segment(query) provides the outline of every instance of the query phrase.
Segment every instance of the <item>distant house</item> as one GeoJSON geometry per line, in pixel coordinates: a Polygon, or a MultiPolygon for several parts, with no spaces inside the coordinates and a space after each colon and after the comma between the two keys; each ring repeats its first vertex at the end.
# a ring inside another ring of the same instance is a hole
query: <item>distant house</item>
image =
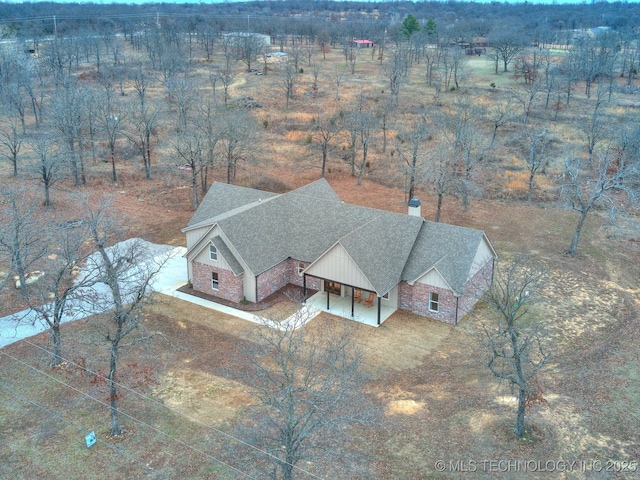
{"type": "Polygon", "coordinates": [[[359,49],[360,48],[368,48],[373,47],[374,43],[375,42],[365,39],[354,39],[353,41],[359,49]]]}
{"type": "Polygon", "coordinates": [[[223,39],[227,42],[233,44],[240,44],[243,38],[251,37],[259,41],[261,45],[267,47],[271,45],[271,37],[268,35],[246,32],[230,32],[228,33],[223,33],[223,39]]]}
{"type": "Polygon", "coordinates": [[[366,317],[378,325],[399,308],[424,316],[454,324],[471,309],[482,294],[491,284],[495,251],[483,231],[426,221],[420,215],[420,202],[413,198],[407,215],[343,203],[326,181],[322,179],[285,194],[278,194],[220,183],[213,184],[186,228],[188,273],[194,290],[233,302],[258,302],[289,284],[301,286],[308,304],[350,318],[366,317]]]}

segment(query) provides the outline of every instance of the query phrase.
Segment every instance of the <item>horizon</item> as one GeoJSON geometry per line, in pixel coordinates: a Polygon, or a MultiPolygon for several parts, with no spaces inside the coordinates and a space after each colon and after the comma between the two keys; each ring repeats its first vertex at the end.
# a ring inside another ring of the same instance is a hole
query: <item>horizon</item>
{"type": "MultiPolygon", "coordinates": [[[[640,2],[640,0],[624,0],[620,1],[598,0],[506,0],[499,1],[493,0],[403,0],[396,2],[392,0],[327,0],[334,3],[412,3],[416,4],[425,3],[447,3],[452,2],[461,4],[468,3],[490,4],[493,3],[506,4],[555,5],[572,5],[613,4],[623,3],[624,4],[631,4],[640,2]]],[[[244,3],[269,2],[272,0],[210,0],[206,1],[198,0],[185,0],[165,1],[143,0],[110,0],[106,1],[96,0],[83,1],[73,0],[52,0],[8,1],[0,2],[7,5],[21,5],[39,3],[64,4],[71,4],[108,5],[115,4],[135,5],[190,4],[201,4],[244,3]]],[[[287,0],[279,2],[284,4],[287,0]]]]}

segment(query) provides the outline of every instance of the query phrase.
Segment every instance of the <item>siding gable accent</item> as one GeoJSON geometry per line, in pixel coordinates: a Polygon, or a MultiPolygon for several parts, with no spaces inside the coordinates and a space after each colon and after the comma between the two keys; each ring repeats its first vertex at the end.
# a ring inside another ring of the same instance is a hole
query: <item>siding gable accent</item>
{"type": "Polygon", "coordinates": [[[192,259],[199,255],[203,248],[209,244],[203,240],[208,239],[212,231],[217,227],[217,223],[213,223],[200,237],[193,245],[189,246],[189,244],[187,252],[182,256],[188,260],[192,259]]]}
{"type": "Polygon", "coordinates": [[[233,254],[224,241],[220,236],[215,236],[211,241],[218,251],[218,254],[222,256],[228,264],[235,276],[237,276],[244,273],[244,269],[240,263],[233,254]]]}
{"type": "Polygon", "coordinates": [[[337,282],[371,291],[376,291],[375,288],[352,257],[340,242],[337,242],[332,246],[317,259],[304,269],[302,273],[322,278],[328,278],[337,282]]]}
{"type": "Polygon", "coordinates": [[[440,288],[445,288],[453,292],[455,296],[458,296],[446,280],[438,270],[437,267],[434,266],[413,282],[406,282],[410,285],[414,285],[416,283],[421,283],[427,285],[431,285],[440,288]]]}

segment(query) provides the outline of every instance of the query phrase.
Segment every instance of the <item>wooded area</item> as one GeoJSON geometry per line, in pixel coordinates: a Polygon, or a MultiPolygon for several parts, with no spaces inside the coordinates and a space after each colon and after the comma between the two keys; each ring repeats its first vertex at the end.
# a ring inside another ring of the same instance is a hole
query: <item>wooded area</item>
{"type": "MultiPolygon", "coordinates": [[[[45,361],[63,376],[70,358],[99,359],[108,367],[101,379],[111,415],[110,435],[122,435],[119,418],[120,376],[128,381],[147,367],[130,368],[132,351],[173,349],[181,330],[175,326],[196,316],[177,307],[147,305],[148,285],[162,264],[144,264],[148,255],[137,242],[108,253],[115,242],[136,236],[160,243],[184,244],[180,232],[214,180],[281,193],[321,177],[337,183],[355,202],[404,212],[410,198],[420,197],[427,220],[468,224],[496,235],[501,257],[530,253],[549,270],[539,294],[549,303],[568,278],[585,271],[594,277],[587,296],[558,316],[557,323],[573,321],[573,307],[590,319],[592,302],[608,313],[617,329],[628,328],[637,311],[638,205],[640,190],[640,4],[617,2],[579,5],[437,2],[284,2],[118,5],[37,3],[0,5],[0,317],[30,306],[52,334],[45,361]],[[59,327],[69,300],[98,281],[109,285],[110,295],[89,300],[112,313],[97,317],[93,329],[67,342],[59,327]],[[166,333],[156,318],[173,319],[173,307],[184,313],[166,333]],[[77,278],[79,266],[92,261],[97,265],[94,276],[77,278]],[[596,228],[617,247],[594,246],[596,228]],[[119,291],[118,278],[137,277],[129,292],[119,291]],[[597,284],[605,291],[624,284],[600,305],[597,284]],[[93,353],[101,341],[109,355],[93,353]],[[77,346],[80,337],[95,347],[77,346]]],[[[244,400],[247,387],[261,403],[257,414],[238,413],[236,434],[251,441],[240,448],[245,464],[213,471],[227,479],[236,468],[272,478],[323,478],[323,473],[399,479],[382,464],[367,465],[378,446],[362,450],[337,430],[359,437],[392,435],[409,426],[375,406],[387,395],[369,382],[388,381],[407,391],[414,387],[393,376],[394,367],[375,368],[376,353],[352,350],[354,337],[369,343],[369,333],[335,335],[347,350],[324,349],[294,331],[234,335],[227,330],[215,333],[225,352],[248,352],[244,358],[264,358],[263,363],[213,361],[215,374],[244,386],[226,386],[244,400]],[[315,373],[328,365],[335,372],[318,383],[293,381],[302,366],[315,373]],[[336,407],[336,392],[361,410],[336,407]],[[280,391],[270,375],[288,377],[287,392],[280,391]],[[307,349],[316,354],[317,363],[305,364],[307,349]],[[343,388],[357,376],[358,390],[343,388]],[[330,432],[335,438],[313,438],[319,432],[330,432]],[[309,430],[296,429],[301,417],[309,430]]],[[[552,436],[549,419],[526,426],[523,407],[544,395],[537,383],[543,374],[560,395],[554,352],[571,350],[552,333],[556,327],[541,308],[521,309],[533,275],[527,270],[513,292],[486,297],[486,305],[445,342],[442,358],[459,360],[461,345],[478,342],[476,363],[520,389],[516,433],[553,451],[541,430],[552,436]],[[516,351],[532,338],[540,350],[525,375],[505,373],[509,347],[516,351]],[[514,328],[526,310],[534,319],[514,328]],[[495,355],[487,366],[483,346],[495,355]]],[[[410,457],[406,478],[434,473],[413,453],[392,453],[388,462],[398,468],[410,457]]],[[[423,353],[409,377],[421,385],[420,368],[437,378],[438,361],[423,353]]],[[[234,453],[216,447],[215,458],[230,461],[234,453]]],[[[607,454],[637,452],[637,446],[607,450],[607,454]]],[[[401,315],[402,328],[416,328],[401,315]]],[[[637,348],[623,351],[637,360],[637,348]]],[[[477,398],[490,395],[473,386],[477,398]]],[[[388,356],[401,355],[402,343],[388,356]]],[[[419,433],[411,447],[421,448],[419,433]]],[[[615,438],[615,425],[605,431],[615,438]]]]}

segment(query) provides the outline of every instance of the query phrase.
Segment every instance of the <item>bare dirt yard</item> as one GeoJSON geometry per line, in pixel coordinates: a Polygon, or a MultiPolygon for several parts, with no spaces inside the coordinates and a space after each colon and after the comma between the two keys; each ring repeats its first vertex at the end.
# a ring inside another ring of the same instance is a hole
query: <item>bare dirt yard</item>
{"type": "MultiPolygon", "coordinates": [[[[468,209],[462,209],[459,198],[445,197],[441,221],[484,230],[502,259],[524,252],[548,271],[534,316],[543,325],[551,358],[539,376],[540,395],[527,414],[528,435],[521,441],[514,437],[516,402],[509,386],[494,379],[486,367],[480,338],[482,322],[491,322],[491,312],[481,303],[455,327],[399,311],[378,328],[354,325],[354,333],[365,354],[366,394],[383,415],[382,423],[350,430],[352,449],[367,457],[365,472],[341,464],[341,478],[410,479],[499,478],[640,479],[640,347],[640,218],[636,209],[613,224],[601,210],[589,215],[576,257],[565,256],[578,216],[556,202],[542,176],[538,183],[536,203],[523,202],[522,168],[507,144],[493,149],[485,177],[486,199],[472,198],[468,209]],[[505,461],[520,461],[520,471],[505,473],[505,461]],[[518,188],[509,187],[508,171],[516,171],[518,188]]],[[[258,325],[158,294],[144,312],[145,331],[161,333],[151,341],[125,348],[120,363],[122,437],[109,436],[108,350],[100,326],[106,317],[100,316],[62,325],[64,365],[50,369],[50,338],[44,333],[0,350],[0,478],[24,479],[120,478],[201,479],[243,478],[242,465],[234,461],[235,425],[256,402],[247,386],[233,378],[237,355],[258,325]],[[85,435],[94,430],[99,442],[88,450],[85,435]]],[[[274,75],[260,76],[239,73],[230,89],[232,99],[251,95],[264,106],[253,114],[264,129],[264,147],[255,162],[240,165],[235,184],[266,189],[293,189],[319,178],[318,153],[309,144],[310,127],[320,108],[338,108],[331,72],[345,63],[337,50],[326,55],[331,66],[322,71],[323,86],[317,98],[311,94],[309,71],[301,80],[289,111],[285,112],[274,75]]],[[[118,184],[108,181],[109,165],[92,162],[88,186],[75,188],[68,179],[55,184],[52,194],[55,209],[73,214],[75,194],[110,195],[128,236],[176,246],[186,243],[181,231],[192,214],[189,175],[177,167],[171,143],[159,138],[154,155],[166,161],[154,165],[154,180],[145,181],[139,164],[120,160],[118,184]]],[[[402,175],[392,145],[383,153],[379,138],[373,147],[367,174],[359,187],[342,158],[345,146],[339,145],[329,161],[327,179],[343,201],[404,213],[407,205],[402,175]]],[[[354,99],[365,85],[371,98],[387,99],[386,80],[367,76],[379,70],[375,60],[362,58],[340,94],[354,99]]],[[[435,102],[433,89],[424,89],[423,75],[416,71],[401,95],[402,110],[409,111],[435,102]]],[[[480,97],[490,96],[491,67],[474,58],[468,72],[479,81],[480,97]]],[[[434,218],[436,199],[428,185],[421,185],[422,215],[429,220],[434,218]]],[[[17,294],[3,291],[5,308],[14,311],[24,307],[17,294]]],[[[325,478],[319,466],[306,460],[302,466],[317,477],[298,472],[298,478],[325,478]]],[[[5,163],[0,170],[1,185],[22,185],[23,178],[13,179],[5,163]]],[[[555,134],[564,142],[575,133],[558,124],[555,134]]],[[[224,182],[225,168],[217,166],[210,177],[224,182]]],[[[326,321],[347,322],[320,315],[304,328],[326,321]]],[[[552,162],[547,173],[552,177],[561,164],[552,162]]],[[[500,76],[498,89],[514,82],[500,76]]],[[[39,185],[32,179],[34,195],[40,195],[39,185]]]]}
{"type": "MultiPolygon", "coordinates": [[[[640,457],[638,426],[640,354],[637,347],[640,258],[637,237],[631,233],[638,219],[629,218],[625,229],[595,215],[588,223],[582,254],[573,259],[563,254],[576,217],[569,211],[513,203],[475,201],[466,212],[451,201],[444,214],[446,221],[485,229],[500,254],[525,250],[546,267],[548,273],[538,314],[548,334],[552,360],[539,377],[544,401],[531,407],[526,421],[532,430],[525,441],[516,441],[512,433],[515,410],[513,391],[493,378],[483,364],[478,326],[491,315],[481,304],[456,327],[398,311],[379,328],[357,325],[355,331],[366,355],[367,393],[385,414],[384,428],[369,426],[355,434],[354,445],[370,452],[370,474],[376,478],[461,478],[460,472],[450,472],[457,462],[479,462],[473,479],[504,476],[483,462],[516,459],[524,461],[575,461],[621,469],[640,457]],[[444,460],[447,469],[439,473],[434,462],[444,460]]],[[[2,357],[0,437],[12,440],[0,446],[0,476],[4,478],[78,478],[99,473],[104,478],[146,478],[156,472],[160,478],[240,478],[239,474],[218,460],[234,465],[229,451],[236,440],[227,436],[239,416],[255,402],[247,387],[232,378],[233,358],[255,325],[159,294],[145,313],[146,330],[162,332],[164,338],[125,350],[120,382],[127,387],[120,398],[125,434],[117,439],[108,435],[107,348],[100,348],[100,317],[63,325],[63,341],[69,356],[63,367],[50,370],[46,333],[5,348],[2,357]],[[84,435],[94,429],[100,442],[90,450],[83,446],[84,435]]],[[[114,194],[131,236],[177,245],[184,241],[177,227],[186,224],[190,214],[182,189],[155,181],[150,185],[134,179],[116,187],[104,185],[104,190],[114,194]]],[[[403,192],[368,181],[358,189],[349,175],[331,175],[328,180],[344,200],[399,211],[404,208],[403,192]]],[[[635,472],[592,472],[586,471],[559,474],[567,478],[637,478],[635,472]]],[[[549,478],[549,473],[522,473],[529,478],[549,478]]],[[[425,198],[425,215],[429,216],[429,198],[425,198]]]]}

